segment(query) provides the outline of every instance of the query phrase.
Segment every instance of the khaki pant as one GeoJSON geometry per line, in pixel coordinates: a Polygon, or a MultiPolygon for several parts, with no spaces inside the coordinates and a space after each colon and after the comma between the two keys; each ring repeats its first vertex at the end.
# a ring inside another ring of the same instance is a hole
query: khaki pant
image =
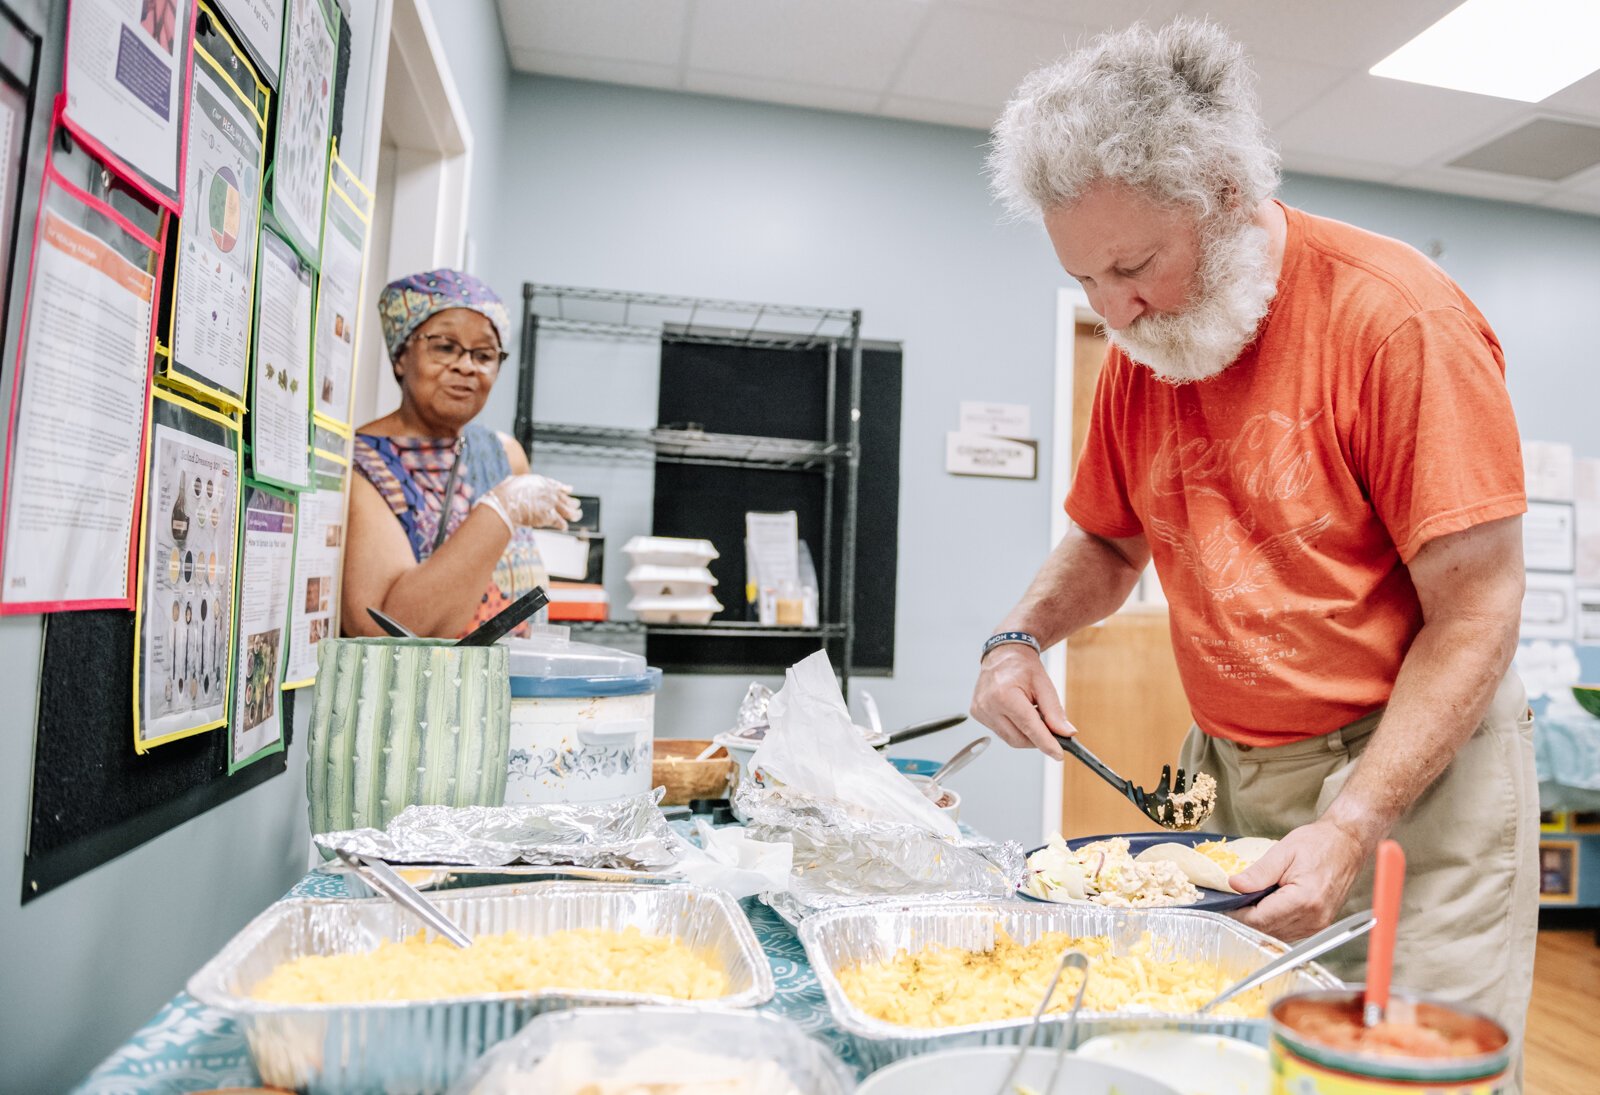
{"type": "MultiPolygon", "coordinates": [[[[1393,981],[1397,987],[1463,1004],[1500,1020],[1520,1043],[1531,991],[1538,908],[1538,802],[1530,714],[1521,680],[1508,671],[1480,725],[1437,782],[1423,794],[1390,834],[1404,847],[1407,867],[1393,981]]],[[[1191,730],[1181,756],[1186,772],[1206,771],[1218,780],[1218,806],[1204,828],[1226,833],[1277,838],[1319,816],[1346,784],[1378,723],[1378,712],[1321,737],[1284,746],[1249,748],[1191,730]]],[[[1350,981],[1363,979],[1365,941],[1345,945],[1323,960],[1332,972],[1350,981]]],[[[1370,862],[1358,877],[1340,917],[1371,906],[1373,869],[1370,862]]]]}

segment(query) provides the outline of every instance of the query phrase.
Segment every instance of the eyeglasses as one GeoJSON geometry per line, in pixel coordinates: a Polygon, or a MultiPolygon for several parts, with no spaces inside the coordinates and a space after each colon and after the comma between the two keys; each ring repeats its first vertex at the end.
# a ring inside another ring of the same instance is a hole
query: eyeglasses
{"type": "Polygon", "coordinates": [[[424,357],[432,364],[443,367],[452,365],[466,357],[477,370],[484,372],[494,371],[508,358],[508,353],[497,348],[480,347],[470,348],[465,347],[452,337],[441,335],[418,336],[424,357]]]}

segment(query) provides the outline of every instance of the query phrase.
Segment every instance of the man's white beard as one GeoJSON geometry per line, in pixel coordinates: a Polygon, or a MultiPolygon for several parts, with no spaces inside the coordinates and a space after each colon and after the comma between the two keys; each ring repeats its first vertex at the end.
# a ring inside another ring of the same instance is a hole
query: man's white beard
{"type": "Polygon", "coordinates": [[[1197,273],[1191,299],[1180,313],[1144,315],[1120,330],[1107,328],[1107,339],[1136,362],[1150,368],[1162,380],[1175,385],[1208,379],[1223,372],[1253,340],[1276,292],[1276,276],[1271,267],[1268,232],[1250,222],[1201,241],[1205,257],[1197,273]]]}

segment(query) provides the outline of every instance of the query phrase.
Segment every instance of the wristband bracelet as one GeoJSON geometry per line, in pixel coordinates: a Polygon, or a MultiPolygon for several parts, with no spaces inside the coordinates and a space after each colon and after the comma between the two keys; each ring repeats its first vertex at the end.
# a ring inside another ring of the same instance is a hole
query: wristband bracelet
{"type": "Polygon", "coordinates": [[[481,505],[486,506],[493,510],[505,524],[510,532],[514,535],[516,527],[509,516],[504,506],[496,496],[491,493],[486,492],[473,502],[474,509],[481,505]]]}
{"type": "Polygon", "coordinates": [[[1000,632],[992,636],[985,641],[980,656],[980,661],[996,647],[1008,644],[1022,644],[1030,647],[1037,653],[1042,653],[1041,646],[1037,638],[1029,633],[1018,631],[1000,632]]]}

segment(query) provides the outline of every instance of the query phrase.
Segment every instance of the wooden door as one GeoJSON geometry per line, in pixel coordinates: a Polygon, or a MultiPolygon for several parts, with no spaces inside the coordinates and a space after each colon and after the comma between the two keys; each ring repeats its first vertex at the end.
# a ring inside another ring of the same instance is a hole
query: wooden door
{"type": "MultiPolygon", "coordinates": [[[[1114,770],[1141,786],[1154,787],[1163,764],[1176,764],[1183,739],[1192,720],[1173,654],[1165,604],[1130,604],[1115,615],[1067,640],[1065,706],[1067,717],[1080,732],[1084,744],[1114,770]]],[[[1081,763],[1069,758],[1064,765],[1061,831],[1068,837],[1159,829],[1081,763]]],[[[1078,321],[1075,334],[1072,453],[1074,468],[1086,433],[1095,387],[1106,345],[1093,323],[1078,321]]]]}

